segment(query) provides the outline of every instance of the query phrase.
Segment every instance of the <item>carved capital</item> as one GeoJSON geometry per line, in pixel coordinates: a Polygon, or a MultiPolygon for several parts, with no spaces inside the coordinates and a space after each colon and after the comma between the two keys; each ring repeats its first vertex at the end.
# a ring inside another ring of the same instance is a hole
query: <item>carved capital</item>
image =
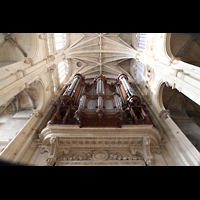
{"type": "Polygon", "coordinates": [[[168,87],[172,87],[172,86],[169,82],[165,82],[166,86],[168,87]]]}
{"type": "Polygon", "coordinates": [[[56,137],[51,137],[50,141],[50,145],[51,144],[55,143],[56,139],[56,137]]]}
{"type": "Polygon", "coordinates": [[[159,117],[163,119],[168,119],[166,118],[170,117],[170,111],[168,110],[163,110],[159,113],[159,117]]]}
{"type": "Polygon", "coordinates": [[[47,40],[47,34],[43,33],[42,33],[38,35],[39,39],[43,40],[47,40]]]}
{"type": "Polygon", "coordinates": [[[30,64],[31,64],[32,67],[34,64],[34,62],[32,58],[25,57],[27,58],[23,58],[21,59],[25,62],[23,63],[30,64]]]}
{"type": "Polygon", "coordinates": [[[43,154],[47,152],[49,152],[49,148],[48,150],[46,146],[42,146],[40,150],[40,153],[43,154]]]}
{"type": "Polygon", "coordinates": [[[48,157],[46,161],[47,162],[47,166],[53,166],[55,164],[56,160],[56,159],[52,157],[48,157]]]}
{"type": "Polygon", "coordinates": [[[32,116],[33,114],[36,118],[44,116],[42,115],[44,114],[40,111],[33,110],[32,116]]]}
{"type": "Polygon", "coordinates": [[[55,60],[55,56],[53,55],[49,55],[49,57],[48,55],[46,59],[45,57],[46,62],[48,63],[55,60]]]}
{"type": "Polygon", "coordinates": [[[153,166],[153,156],[151,155],[150,148],[150,137],[143,137],[143,146],[142,144],[143,148],[143,151],[144,159],[147,165],[149,166],[153,166]]]}
{"type": "Polygon", "coordinates": [[[147,166],[154,166],[153,161],[154,161],[153,156],[149,156],[145,158],[145,163],[146,161],[147,166]]]}

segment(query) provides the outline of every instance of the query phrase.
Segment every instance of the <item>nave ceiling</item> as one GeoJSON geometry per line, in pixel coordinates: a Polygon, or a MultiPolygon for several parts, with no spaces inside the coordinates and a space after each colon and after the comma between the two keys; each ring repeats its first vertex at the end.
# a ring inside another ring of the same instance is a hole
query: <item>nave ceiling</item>
{"type": "Polygon", "coordinates": [[[132,46],[132,33],[69,33],[69,47],[65,51],[66,57],[71,59],[72,69],[72,74],[79,73],[83,74],[87,79],[93,79],[96,75],[101,74],[108,78],[115,79],[116,76],[121,73],[125,73],[131,78],[129,75],[130,73],[130,61],[133,57],[133,53],[135,50],[132,46]]]}

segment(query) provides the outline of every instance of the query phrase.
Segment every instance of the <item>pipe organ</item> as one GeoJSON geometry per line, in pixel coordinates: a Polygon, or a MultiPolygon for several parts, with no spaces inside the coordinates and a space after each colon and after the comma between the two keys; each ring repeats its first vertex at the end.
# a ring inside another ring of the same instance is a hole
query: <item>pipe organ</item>
{"type": "Polygon", "coordinates": [[[131,83],[128,82],[128,78],[125,74],[121,74],[116,78],[116,82],[111,84],[107,83],[105,76],[99,75],[94,79],[94,83],[90,84],[85,82],[85,78],[80,74],[76,74],[73,80],[66,88],[66,89],[52,113],[52,119],[47,123],[52,124],[79,124],[79,127],[120,127],[124,124],[152,124],[147,111],[142,103],[135,90],[131,83]]]}

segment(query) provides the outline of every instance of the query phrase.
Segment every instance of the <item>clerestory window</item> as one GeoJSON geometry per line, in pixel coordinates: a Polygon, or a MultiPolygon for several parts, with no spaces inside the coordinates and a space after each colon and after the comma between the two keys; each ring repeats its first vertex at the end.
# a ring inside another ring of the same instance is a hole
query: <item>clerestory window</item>
{"type": "Polygon", "coordinates": [[[63,48],[66,44],[66,33],[54,33],[55,41],[55,49],[58,50],[63,48]]]}
{"type": "Polygon", "coordinates": [[[60,83],[61,85],[67,76],[69,69],[68,61],[67,60],[60,62],[58,65],[58,71],[60,83]]]}

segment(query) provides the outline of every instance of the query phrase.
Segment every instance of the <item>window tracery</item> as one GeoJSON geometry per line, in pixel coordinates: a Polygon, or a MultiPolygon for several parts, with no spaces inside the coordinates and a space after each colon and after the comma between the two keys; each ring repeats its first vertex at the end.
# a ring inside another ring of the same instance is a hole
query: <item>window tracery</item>
{"type": "Polygon", "coordinates": [[[141,83],[142,83],[144,68],[144,64],[139,61],[135,61],[137,62],[134,62],[133,67],[134,72],[136,77],[139,81],[141,83]]]}
{"type": "Polygon", "coordinates": [[[146,40],[147,34],[145,33],[137,33],[135,34],[136,42],[136,47],[142,50],[145,50],[146,48],[146,40]]]}

